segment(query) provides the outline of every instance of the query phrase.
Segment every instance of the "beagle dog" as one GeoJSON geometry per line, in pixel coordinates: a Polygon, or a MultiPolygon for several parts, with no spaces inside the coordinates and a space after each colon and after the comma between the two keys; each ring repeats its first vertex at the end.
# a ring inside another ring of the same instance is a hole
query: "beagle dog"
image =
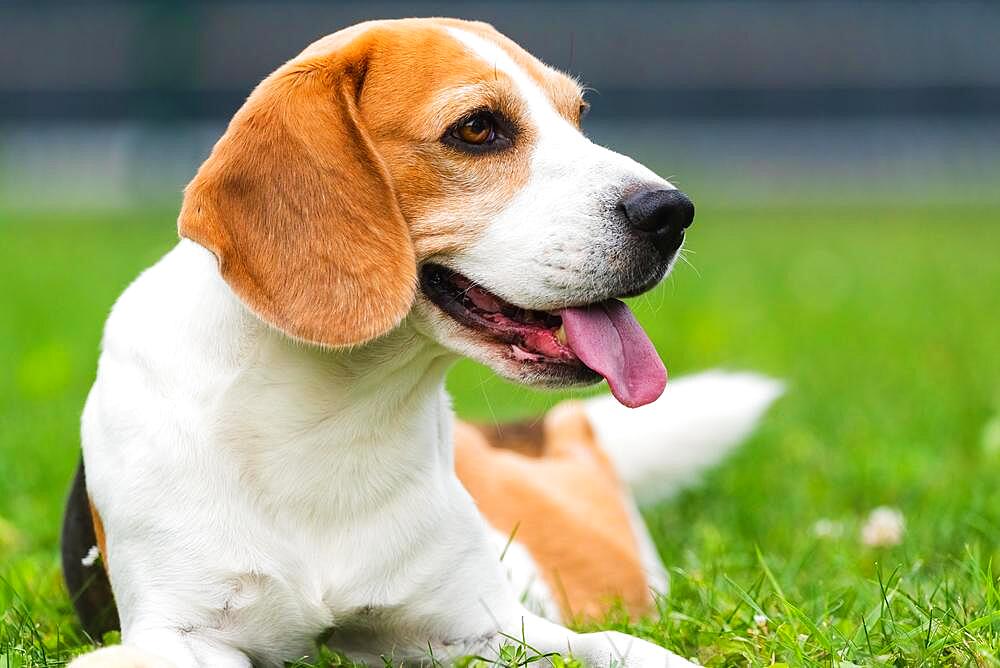
{"type": "MultiPolygon", "coordinates": [[[[313,653],[319,639],[358,661],[428,664],[469,655],[492,657],[502,644],[525,644],[530,654],[569,653],[591,666],[688,666],[689,662],[654,644],[618,633],[574,633],[561,623],[602,614],[617,600],[636,615],[648,611],[666,576],[614,458],[634,440],[625,406],[657,405],[667,375],[651,343],[620,298],[640,294],[656,285],[671,268],[695,212],[690,201],[666,181],[634,161],[589,142],[579,129],[586,106],[577,82],[543,64],[486,24],[442,19],[366,22],[320,39],[265,79],[251,94],[184,193],[177,246],[133,283],[117,301],[106,323],[98,371],[82,417],[83,462],[64,525],[67,579],[88,629],[120,623],[123,643],[76,658],[74,668],[280,666],[313,653]],[[508,379],[538,387],[571,387],[607,380],[615,398],[560,404],[537,427],[508,425],[497,431],[455,422],[444,387],[446,370],[461,355],[480,361],[508,379]],[[79,564],[91,541],[100,548],[97,569],[79,564]],[[113,592],[113,615],[97,618],[98,604],[113,592]]],[[[651,413],[639,423],[652,434],[663,413],[651,413]]]]}

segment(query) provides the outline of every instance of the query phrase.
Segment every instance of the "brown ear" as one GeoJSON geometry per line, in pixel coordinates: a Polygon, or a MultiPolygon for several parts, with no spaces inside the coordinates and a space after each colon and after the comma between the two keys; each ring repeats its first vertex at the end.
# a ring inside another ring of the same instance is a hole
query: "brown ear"
{"type": "Polygon", "coordinates": [[[250,96],[187,189],[178,223],[180,233],[216,254],[222,276],[244,303],[265,321],[295,338],[327,346],[343,346],[365,342],[394,328],[410,310],[416,287],[416,268],[412,243],[384,165],[364,128],[356,105],[366,67],[355,48],[351,54],[341,52],[292,61],[264,80],[250,96]]]}

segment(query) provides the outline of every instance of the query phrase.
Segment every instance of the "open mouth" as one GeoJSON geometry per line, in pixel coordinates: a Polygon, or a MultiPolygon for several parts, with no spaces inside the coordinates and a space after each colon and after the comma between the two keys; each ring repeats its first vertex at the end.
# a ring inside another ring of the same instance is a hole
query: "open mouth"
{"type": "Polygon", "coordinates": [[[465,326],[485,333],[497,341],[509,345],[515,358],[524,361],[581,364],[578,357],[568,345],[561,317],[556,313],[526,309],[515,306],[475,284],[468,278],[438,265],[424,265],[421,278],[424,291],[435,304],[465,326]]]}
{"type": "Polygon", "coordinates": [[[626,305],[614,299],[551,311],[531,310],[514,305],[460,274],[441,265],[427,264],[421,268],[421,287],[430,300],[453,319],[488,342],[508,348],[510,357],[519,362],[552,369],[590,369],[606,379],[615,397],[626,406],[640,406],[654,401],[663,392],[667,373],[653,345],[626,305]]]}

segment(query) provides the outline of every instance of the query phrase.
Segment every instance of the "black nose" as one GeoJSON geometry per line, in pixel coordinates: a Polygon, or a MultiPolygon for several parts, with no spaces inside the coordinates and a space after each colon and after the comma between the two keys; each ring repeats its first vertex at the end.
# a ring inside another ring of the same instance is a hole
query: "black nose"
{"type": "Polygon", "coordinates": [[[653,189],[646,189],[631,194],[625,197],[621,203],[629,223],[635,228],[651,235],[654,243],[663,253],[673,253],[680,245],[683,239],[684,230],[690,226],[694,220],[695,208],[691,200],[679,190],[653,189]]]}

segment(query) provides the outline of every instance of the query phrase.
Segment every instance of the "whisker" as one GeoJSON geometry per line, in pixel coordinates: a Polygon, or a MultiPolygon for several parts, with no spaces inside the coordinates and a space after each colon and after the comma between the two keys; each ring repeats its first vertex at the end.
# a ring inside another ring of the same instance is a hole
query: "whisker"
{"type": "Polygon", "coordinates": [[[700,272],[688,259],[683,253],[678,254],[678,258],[682,261],[693,270],[699,279],[702,278],[700,272]]]}

